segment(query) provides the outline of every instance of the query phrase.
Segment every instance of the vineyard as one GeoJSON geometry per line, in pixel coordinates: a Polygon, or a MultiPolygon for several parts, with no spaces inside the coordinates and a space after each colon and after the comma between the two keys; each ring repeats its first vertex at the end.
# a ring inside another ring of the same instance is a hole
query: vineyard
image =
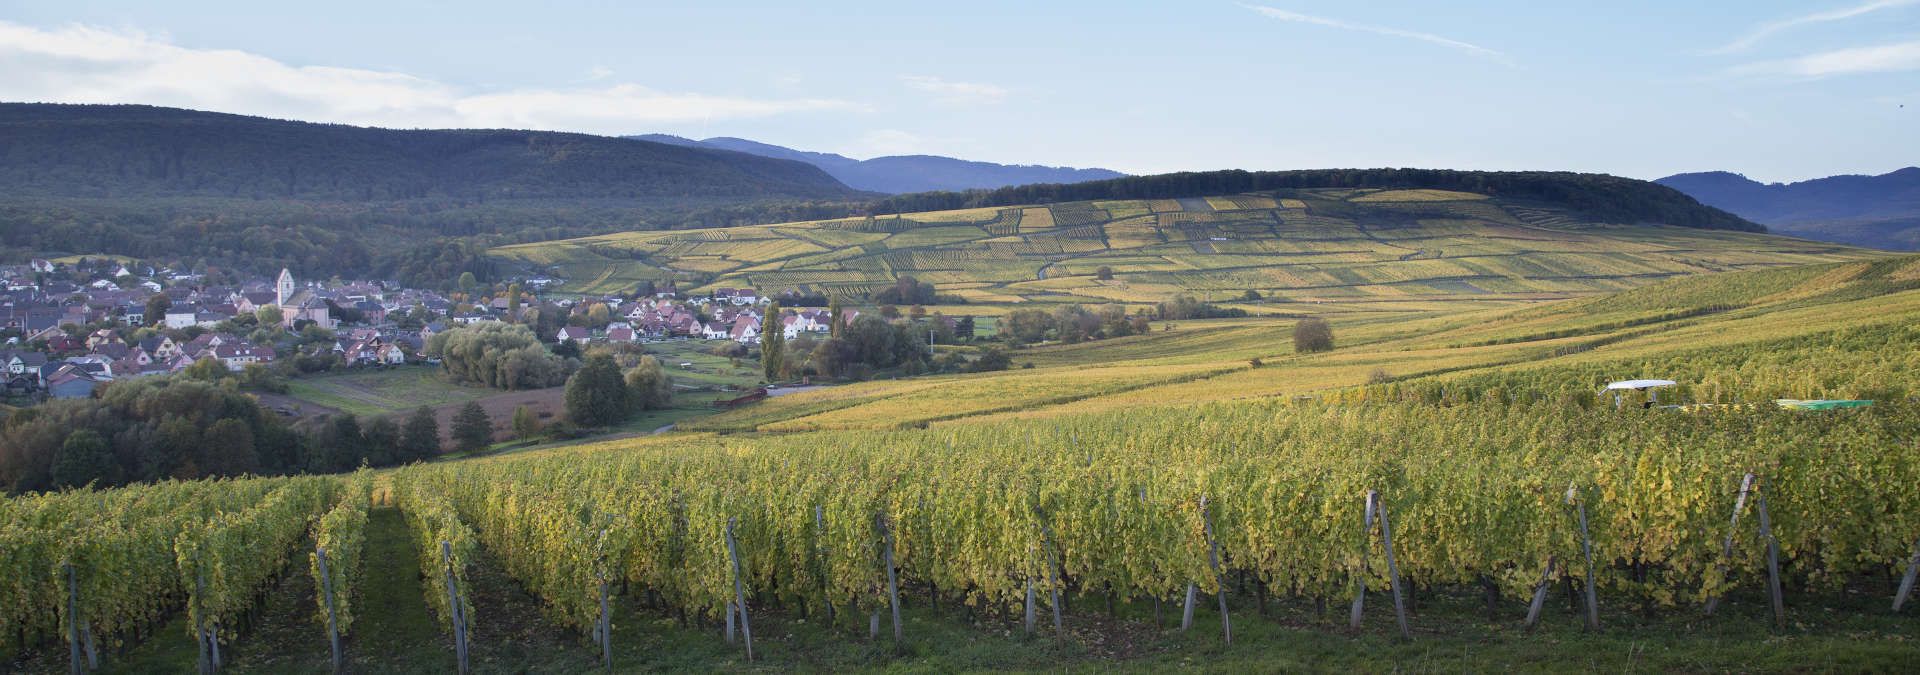
{"type": "Polygon", "coordinates": [[[682,289],[732,288],[802,289],[858,300],[872,286],[910,275],[942,285],[969,285],[973,302],[1141,302],[1178,292],[1234,297],[1250,288],[1270,296],[1310,302],[1356,303],[1410,296],[1478,303],[1609,293],[1680,275],[1858,259],[1872,253],[1839,246],[1746,233],[1600,223],[1558,208],[1445,190],[1297,190],[1174,200],[1106,200],[1009,209],[974,209],[709,230],[636,232],[500,247],[491,254],[504,261],[561,276],[565,292],[602,293],[628,291],[643,280],[676,280],[682,289]],[[1120,277],[1117,283],[1092,284],[1095,271],[1105,266],[1120,277]]]}
{"type": "MultiPolygon", "coordinates": [[[[1695,613],[1718,598],[1777,585],[1787,604],[1849,592],[1885,592],[1881,580],[1906,568],[1920,533],[1920,494],[1892,488],[1920,481],[1920,412],[1904,404],[1826,416],[1750,407],[1681,415],[1515,401],[1459,403],[1231,403],[1189,411],[1092,415],[1051,424],[1005,423],[913,432],[843,432],[751,438],[695,437],[670,445],[607,444],[572,451],[405,469],[387,478],[419,553],[421,590],[460,662],[480,616],[465,589],[482,547],[524,589],[541,599],[547,620],[612,653],[611,608],[623,604],[719,626],[750,650],[754,621],[765,613],[818,617],[857,639],[901,640],[914,627],[890,619],[902,603],[944,603],[1022,632],[1055,634],[1059,612],[1152,607],[1158,622],[1229,637],[1236,622],[1259,621],[1269,602],[1398,617],[1412,636],[1432,629],[1403,614],[1413,598],[1484,589],[1489,610],[1515,623],[1539,621],[1538,599],[1569,588],[1580,607],[1695,613]]],[[[314,530],[336,571],[389,562],[351,560],[367,503],[367,476],[344,479],[257,480],[64,494],[9,504],[10,522],[47,522],[87,507],[126,516],[123,536],[33,538],[16,528],[5,533],[9,553],[10,577],[7,633],[38,643],[75,639],[84,661],[124,640],[187,639],[150,630],[181,599],[211,663],[265,581],[314,530]],[[172,556],[152,544],[158,523],[173,523],[172,556]]],[[[353,611],[342,602],[322,609],[322,623],[347,635],[353,611]]],[[[324,576],[335,598],[353,598],[359,571],[324,576]]]]}
{"type": "Polygon", "coordinates": [[[680,425],[682,432],[337,476],[187,482],[16,496],[0,502],[0,659],[18,671],[457,672],[918,668],[936,670],[1177,667],[1198,656],[1229,670],[1311,668],[1482,670],[1516,662],[1554,670],[1572,645],[1590,668],[1897,670],[1913,660],[1911,591],[1920,553],[1920,314],[1920,260],[1908,257],[1684,277],[1605,296],[1462,311],[1411,299],[1394,312],[1335,314],[1340,349],[1297,355],[1275,334],[1292,320],[1262,316],[1187,322],[1178,330],[1017,351],[1034,369],[869,382],[788,395],[680,425]],[[1653,408],[1643,394],[1598,395],[1606,381],[1643,375],[1679,379],[1653,408]],[[1786,410],[1781,399],[1873,399],[1871,407],[1826,411],[1786,410]]]}

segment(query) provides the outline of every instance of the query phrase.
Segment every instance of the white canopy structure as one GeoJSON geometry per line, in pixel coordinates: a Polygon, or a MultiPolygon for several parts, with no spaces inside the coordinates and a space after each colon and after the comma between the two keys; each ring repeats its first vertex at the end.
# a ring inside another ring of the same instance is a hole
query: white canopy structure
{"type": "Polygon", "coordinates": [[[1637,379],[1612,382],[1606,386],[1605,390],[1643,390],[1677,385],[1676,381],[1659,379],[1637,379]]]}
{"type": "Polygon", "coordinates": [[[1613,392],[1615,405],[1617,409],[1624,405],[1623,393],[1631,390],[1648,391],[1648,399],[1640,406],[1644,408],[1652,408],[1658,403],[1658,389],[1676,385],[1676,381],[1660,379],[1636,379],[1619,381],[1609,383],[1601,393],[1603,395],[1607,392],[1613,392]]]}

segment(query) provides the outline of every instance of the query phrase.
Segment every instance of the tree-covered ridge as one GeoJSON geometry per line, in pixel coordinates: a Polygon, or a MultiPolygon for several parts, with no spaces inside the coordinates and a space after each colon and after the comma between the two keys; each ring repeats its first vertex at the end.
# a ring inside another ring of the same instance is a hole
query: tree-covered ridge
{"type": "Polygon", "coordinates": [[[1762,232],[1765,227],[1701,203],[1675,189],[1645,181],[1600,174],[1537,171],[1503,172],[1395,168],[1391,169],[1335,169],[1253,172],[1238,170],[1160,174],[1072,184],[1038,184],[983,191],[920,193],[893,197],[874,203],[876,213],[896,213],[1108,199],[1169,199],[1276,190],[1332,188],[1429,189],[1469,192],[1507,199],[1542,202],[1576,211],[1596,219],[1621,223],[1651,223],[1687,227],[1762,232]]]}
{"type": "Polygon", "coordinates": [[[136,105],[77,105],[0,103],[0,184],[9,195],[114,198],[193,196],[250,199],[288,199],[356,202],[440,198],[479,200],[535,198],[834,198],[856,194],[822,171],[803,163],[712,150],[581,134],[514,130],[400,130],[311,123],[136,105]]]}

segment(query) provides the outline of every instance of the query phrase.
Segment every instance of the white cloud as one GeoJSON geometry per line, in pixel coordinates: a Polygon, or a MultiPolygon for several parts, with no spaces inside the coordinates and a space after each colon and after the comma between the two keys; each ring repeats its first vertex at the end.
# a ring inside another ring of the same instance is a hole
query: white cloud
{"type": "Polygon", "coordinates": [[[1245,4],[1241,6],[1267,17],[1278,20],[1409,39],[1430,43],[1509,63],[1509,59],[1504,53],[1475,44],[1430,33],[1350,22],[1342,20],[1309,15],[1266,6],[1245,4]]]}
{"type": "Polygon", "coordinates": [[[855,156],[870,157],[918,154],[925,154],[928,140],[912,133],[895,129],[881,129],[864,134],[856,144],[855,156]]]}
{"type": "Polygon", "coordinates": [[[1794,28],[1814,24],[1846,20],[1875,12],[1920,4],[1920,0],[1870,0],[1864,3],[1843,8],[1817,12],[1760,25],[1744,36],[1724,46],[1714,49],[1710,53],[1723,54],[1746,50],[1774,35],[1794,28]]]}
{"type": "Polygon", "coordinates": [[[1901,43],[1842,49],[1806,55],[1796,58],[1748,64],[1734,68],[1733,73],[1745,75],[1766,75],[1805,78],[1818,78],[1839,75],[1920,70],[1920,40],[1901,43]]]}
{"type": "MultiPolygon", "coordinates": [[[[78,103],[143,103],[317,121],[397,127],[512,127],[604,133],[629,133],[655,125],[770,116],[799,112],[866,109],[853,102],[821,98],[755,98],[658,91],[633,83],[609,83],[591,87],[539,88],[477,91],[396,72],[325,66],[296,66],[244,51],[182,47],[143,32],[74,25],[47,30],[0,21],[0,96],[15,101],[78,103]]],[[[595,80],[613,76],[609,69],[596,68],[589,73],[595,80]]]]}
{"type": "Polygon", "coordinates": [[[616,73],[610,68],[603,65],[596,65],[590,68],[586,76],[586,81],[598,81],[607,79],[611,77],[616,73]]]}
{"type": "Polygon", "coordinates": [[[1006,89],[992,84],[968,82],[950,81],[936,76],[903,75],[899,79],[909,88],[934,95],[939,100],[950,103],[997,103],[1005,99],[1010,92],[1006,89]]]}

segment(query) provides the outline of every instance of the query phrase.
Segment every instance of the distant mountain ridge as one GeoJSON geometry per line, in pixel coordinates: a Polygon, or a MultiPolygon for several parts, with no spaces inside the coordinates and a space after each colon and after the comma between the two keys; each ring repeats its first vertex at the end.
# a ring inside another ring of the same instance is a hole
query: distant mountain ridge
{"type": "Polygon", "coordinates": [[[648,134],[628,137],[632,139],[687,146],[721,149],[761,156],[805,162],[817,166],[847,185],[856,189],[896,194],[918,192],[987,189],[1039,183],[1075,183],[1124,177],[1124,173],[1098,168],[1079,168],[1030,165],[1009,165],[928,155],[885,156],[866,160],[857,160],[837,154],[805,151],[740,138],[720,137],[697,140],[662,134],[648,134]]]}
{"type": "Polygon", "coordinates": [[[10,196],[100,198],[195,197],[366,202],[442,198],[467,199],[843,199],[861,196],[811,164],[705,149],[582,134],[516,130],[403,130],[302,122],[151,106],[0,103],[0,192],[10,196]]]}
{"type": "Polygon", "coordinates": [[[1757,182],[1735,173],[1721,171],[1681,174],[1660,178],[1656,182],[1679,190],[1707,204],[1770,226],[1784,234],[1889,249],[1920,250],[1920,168],[1910,167],[1878,176],[1842,175],[1785,184],[1757,182]]]}

